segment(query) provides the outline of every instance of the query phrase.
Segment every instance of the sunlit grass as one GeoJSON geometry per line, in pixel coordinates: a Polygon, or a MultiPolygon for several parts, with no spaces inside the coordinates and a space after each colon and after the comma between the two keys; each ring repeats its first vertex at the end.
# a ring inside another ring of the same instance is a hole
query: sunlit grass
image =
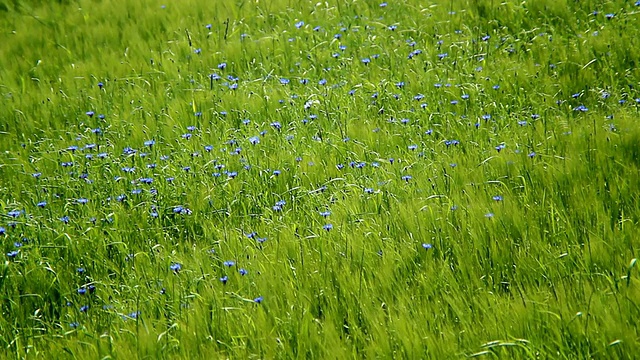
{"type": "Polygon", "coordinates": [[[640,286],[636,264],[640,210],[639,46],[638,5],[623,1],[449,1],[349,2],[267,1],[183,1],[172,3],[84,0],[76,2],[0,2],[0,152],[0,232],[5,259],[0,269],[0,344],[5,358],[451,358],[471,356],[509,358],[632,358],[637,351],[640,286]]]}

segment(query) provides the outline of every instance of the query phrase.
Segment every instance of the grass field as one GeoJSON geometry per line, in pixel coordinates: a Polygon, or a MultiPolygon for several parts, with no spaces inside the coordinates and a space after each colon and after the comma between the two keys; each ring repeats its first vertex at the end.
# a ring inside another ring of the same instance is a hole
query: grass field
{"type": "Polygon", "coordinates": [[[494,0],[426,1],[189,0],[169,2],[122,0],[35,1],[0,0],[0,235],[4,258],[0,263],[0,358],[33,359],[397,358],[450,358],[629,359],[640,353],[640,275],[636,261],[640,248],[640,1],[494,0]]]}

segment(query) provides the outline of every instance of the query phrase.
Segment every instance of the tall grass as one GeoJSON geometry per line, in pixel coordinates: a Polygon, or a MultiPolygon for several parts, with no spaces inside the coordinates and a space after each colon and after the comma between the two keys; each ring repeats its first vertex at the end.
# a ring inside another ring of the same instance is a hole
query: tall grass
{"type": "Polygon", "coordinates": [[[627,1],[399,1],[382,4],[370,1],[175,1],[52,1],[0,1],[0,212],[5,259],[0,266],[0,347],[5,358],[435,358],[480,357],[517,358],[633,358],[639,350],[640,282],[637,266],[640,207],[639,48],[638,5],[627,1]]]}

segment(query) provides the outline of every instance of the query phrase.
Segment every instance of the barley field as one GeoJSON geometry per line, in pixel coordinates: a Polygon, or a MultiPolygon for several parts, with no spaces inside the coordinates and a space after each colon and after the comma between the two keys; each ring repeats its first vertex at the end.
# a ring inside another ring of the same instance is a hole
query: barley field
{"type": "Polygon", "coordinates": [[[0,358],[21,359],[629,359],[640,355],[640,234],[640,1],[548,0],[394,0],[211,0],[151,1],[119,0],[0,0],[0,279],[0,358]]]}

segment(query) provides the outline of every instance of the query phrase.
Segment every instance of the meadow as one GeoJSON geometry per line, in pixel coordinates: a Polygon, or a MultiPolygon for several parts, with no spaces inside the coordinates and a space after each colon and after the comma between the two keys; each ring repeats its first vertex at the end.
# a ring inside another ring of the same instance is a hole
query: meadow
{"type": "Polygon", "coordinates": [[[379,358],[630,359],[640,354],[640,275],[636,261],[640,247],[640,1],[504,0],[417,1],[345,0],[187,0],[171,2],[120,0],[0,0],[0,302],[0,359],[250,359],[379,358]]]}

